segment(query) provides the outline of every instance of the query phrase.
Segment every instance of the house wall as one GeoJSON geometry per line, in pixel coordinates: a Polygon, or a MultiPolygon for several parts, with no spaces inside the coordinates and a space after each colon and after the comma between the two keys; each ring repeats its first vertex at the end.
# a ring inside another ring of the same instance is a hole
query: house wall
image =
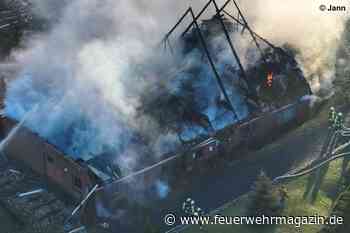
{"type": "MultiPolygon", "coordinates": [[[[89,175],[88,169],[82,165],[68,157],[39,136],[24,127],[22,127],[15,136],[5,147],[3,153],[10,159],[17,160],[24,164],[43,177],[47,178],[48,182],[57,185],[67,194],[76,199],[80,199],[92,185],[92,180],[89,175]]],[[[16,122],[6,118],[2,118],[0,121],[0,125],[3,135],[6,135],[16,124],[16,122]]]]}
{"type": "MultiPolygon", "coordinates": [[[[267,113],[257,118],[252,119],[244,123],[233,125],[219,132],[216,136],[221,144],[211,143],[203,147],[189,148],[188,150],[179,152],[180,156],[163,165],[125,181],[126,182],[116,182],[100,187],[96,195],[98,200],[105,202],[105,206],[113,206],[112,200],[111,196],[120,195],[128,196],[133,192],[130,187],[138,187],[138,183],[145,184],[151,184],[158,179],[163,176],[179,178],[181,173],[186,173],[186,170],[190,170],[198,168],[207,159],[201,159],[201,156],[212,159],[222,155],[222,153],[226,153],[234,159],[239,159],[240,153],[235,153],[240,147],[244,146],[248,147],[258,141],[263,141],[271,135],[279,133],[282,128],[305,121],[311,113],[310,108],[309,101],[305,100],[272,112],[267,113]],[[194,152],[197,155],[193,157],[194,152]]],[[[5,148],[4,153],[8,157],[22,162],[39,174],[47,178],[50,183],[57,184],[62,190],[76,199],[81,199],[97,181],[89,175],[89,170],[82,164],[65,155],[43,139],[25,128],[22,128],[14,138],[9,143],[5,148]]],[[[16,122],[4,118],[0,120],[0,128],[1,134],[5,135],[15,126],[16,122]]],[[[96,216],[96,203],[90,203],[86,206],[85,210],[89,216],[96,216]]],[[[96,198],[90,199],[94,202],[96,198]]]]}

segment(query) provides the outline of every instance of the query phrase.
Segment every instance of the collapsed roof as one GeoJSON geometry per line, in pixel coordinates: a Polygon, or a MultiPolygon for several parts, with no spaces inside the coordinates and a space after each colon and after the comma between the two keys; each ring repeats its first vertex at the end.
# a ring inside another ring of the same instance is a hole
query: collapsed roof
{"type": "MultiPolygon", "coordinates": [[[[247,37],[247,25],[243,26],[233,22],[223,15],[218,14],[195,25],[181,36],[177,47],[171,47],[172,51],[176,49],[180,50],[183,58],[175,65],[177,72],[171,72],[167,78],[168,83],[160,83],[150,90],[153,94],[145,93],[144,103],[139,110],[140,116],[147,115],[156,120],[161,127],[158,132],[161,135],[173,134],[178,136],[178,140],[172,140],[173,145],[166,148],[174,150],[178,146],[207,138],[219,131],[239,121],[243,121],[263,112],[272,110],[297,101],[303,96],[311,94],[311,90],[298,65],[291,49],[287,48],[282,49],[274,46],[264,39],[259,39],[255,33],[249,28],[250,33],[247,37]],[[227,43],[226,33],[230,36],[231,43],[240,41],[240,36],[245,40],[254,40],[257,45],[245,47],[243,56],[248,57],[245,63],[246,69],[235,50],[238,59],[233,56],[227,43]],[[261,40],[265,43],[260,46],[261,40]]],[[[139,134],[135,139],[136,144],[147,146],[153,139],[154,134],[150,138],[145,135],[139,134]]],[[[144,158],[153,158],[145,154],[152,154],[152,150],[144,149],[138,156],[144,158]]],[[[169,47],[169,33],[164,42],[169,47]]],[[[93,160],[106,160],[98,157],[93,160]]],[[[113,174],[105,169],[105,173],[113,174]]]]}
{"type": "MultiPolygon", "coordinates": [[[[184,141],[193,139],[202,133],[207,135],[223,128],[235,122],[264,111],[272,110],[298,100],[303,96],[311,94],[311,90],[296,60],[292,50],[287,47],[283,49],[274,46],[266,40],[260,38],[245,24],[230,21],[228,17],[218,13],[208,20],[203,20],[200,24],[195,21],[197,26],[187,30],[181,35],[183,59],[177,66],[179,71],[171,80],[171,84],[166,87],[171,90],[165,91],[160,90],[165,86],[156,87],[162,94],[147,104],[148,113],[165,125],[173,124],[172,129],[176,129],[185,136],[184,141]],[[256,44],[245,47],[240,54],[234,48],[234,42],[242,42],[242,40],[253,40],[256,44]],[[239,55],[245,58],[245,68],[241,59],[239,55]],[[234,56],[232,56],[230,48],[233,52],[234,56]]],[[[170,34],[168,34],[163,42],[167,45],[170,34]]]]}

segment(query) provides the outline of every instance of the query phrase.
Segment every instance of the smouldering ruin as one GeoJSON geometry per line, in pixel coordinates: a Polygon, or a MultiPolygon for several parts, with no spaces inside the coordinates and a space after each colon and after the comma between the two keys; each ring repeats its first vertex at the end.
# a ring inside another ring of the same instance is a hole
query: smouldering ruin
{"type": "MultiPolygon", "coordinates": [[[[278,48],[252,30],[236,2],[229,0],[220,8],[214,0],[210,0],[196,16],[190,7],[172,29],[167,33],[160,46],[155,50],[173,58],[172,70],[150,67],[145,64],[128,64],[129,71],[122,73],[131,80],[135,89],[147,82],[146,87],[140,95],[140,103],[134,112],[125,107],[125,112],[131,112],[133,122],[129,122],[118,108],[115,112],[114,104],[104,100],[105,94],[97,87],[88,83],[82,88],[78,85],[79,94],[74,93],[77,82],[66,83],[67,79],[60,80],[44,79],[45,83],[35,78],[35,71],[21,73],[17,79],[8,83],[5,99],[5,117],[1,122],[4,135],[30,111],[30,115],[23,123],[25,127],[3,150],[7,156],[24,162],[40,174],[49,177],[50,181],[59,184],[63,190],[78,199],[84,197],[93,186],[98,185],[96,202],[104,206],[115,206],[107,196],[111,193],[122,193],[127,189],[132,189],[128,182],[145,183],[167,192],[172,191],[165,186],[171,187],[175,176],[194,170],[203,162],[214,159],[219,154],[226,155],[237,149],[244,147],[255,147],[272,139],[283,130],[306,120],[311,110],[312,92],[296,60],[292,48],[278,48]],[[217,13],[210,19],[200,20],[211,6],[217,13]],[[233,6],[236,11],[232,13],[227,11],[228,6],[233,6]],[[187,16],[192,22],[188,25],[184,24],[187,16]],[[84,106],[78,101],[85,100],[84,106]],[[167,176],[166,183],[162,178],[167,176]]],[[[91,214],[96,215],[97,204],[87,209],[91,214]]],[[[158,192],[160,199],[164,196],[158,192]]],[[[73,74],[66,72],[68,77],[73,74]]]]}

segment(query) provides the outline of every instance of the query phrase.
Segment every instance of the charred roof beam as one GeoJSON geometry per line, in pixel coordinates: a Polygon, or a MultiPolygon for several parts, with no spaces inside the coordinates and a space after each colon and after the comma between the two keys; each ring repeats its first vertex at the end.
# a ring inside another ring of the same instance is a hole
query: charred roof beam
{"type": "MultiPolygon", "coordinates": [[[[234,56],[237,62],[242,73],[244,79],[247,80],[246,74],[244,68],[236,51],[234,47],[231,39],[225,25],[220,16],[220,14],[227,6],[230,2],[232,0],[227,0],[223,6],[219,9],[219,8],[215,0],[209,0],[206,4],[198,14],[198,15],[194,16],[193,21],[192,21],[182,34],[182,38],[191,28],[195,23],[193,22],[197,21],[208,8],[211,4],[213,4],[216,10],[216,15],[222,26],[227,39],[234,56]]],[[[173,27],[166,35],[162,41],[163,42],[165,47],[167,42],[170,45],[169,39],[170,36],[175,30],[183,21],[190,12],[190,9],[192,10],[193,16],[194,14],[193,9],[189,8],[182,16],[179,20],[173,27]]]]}
{"type": "Polygon", "coordinates": [[[181,36],[183,36],[194,26],[197,32],[204,50],[219,86],[230,109],[233,113],[235,118],[239,120],[239,118],[226,91],[225,87],[216,68],[214,63],[212,59],[204,38],[199,27],[198,20],[207,9],[212,3],[214,6],[216,11],[216,15],[222,26],[225,35],[235,59],[238,65],[244,80],[248,83],[247,76],[238,54],[235,49],[232,41],[224,23],[221,18],[220,14],[227,6],[232,0],[227,0],[223,6],[219,8],[215,0],[209,0],[207,3],[197,15],[195,15],[193,9],[189,7],[174,26],[170,30],[165,36],[162,41],[166,49],[168,44],[172,50],[169,40],[170,36],[189,14],[191,15],[192,21],[186,29],[181,36]]]}
{"type": "MultiPolygon", "coordinates": [[[[233,43],[225,25],[220,15],[220,14],[224,8],[220,9],[219,8],[215,0],[210,1],[214,4],[216,11],[216,15],[218,19],[219,20],[225,35],[230,47],[232,52],[241,71],[241,73],[244,79],[248,82],[247,76],[244,68],[238,55],[238,54],[235,49],[233,43]]],[[[224,4],[224,7],[226,7],[226,4],[224,4]]],[[[229,2],[230,0],[226,1],[229,2]]]]}
{"type": "Polygon", "coordinates": [[[178,21],[168,33],[167,33],[162,41],[164,42],[168,40],[171,35],[176,29],[183,21],[187,16],[189,13],[190,15],[190,11],[189,9],[185,11],[185,12],[178,21]]]}
{"type": "MultiPolygon", "coordinates": [[[[181,37],[185,36],[186,33],[193,27],[195,23],[194,22],[196,21],[198,25],[198,21],[203,14],[209,7],[212,3],[214,5],[216,12],[217,17],[223,27],[223,30],[230,46],[231,50],[238,65],[238,67],[241,73],[241,76],[249,87],[249,81],[246,72],[238,54],[235,49],[233,43],[227,30],[225,25],[220,16],[222,12],[225,12],[225,9],[231,1],[232,0],[227,0],[220,9],[215,0],[209,0],[199,13],[193,17],[193,20],[184,31],[181,35],[181,37]]],[[[189,13],[191,13],[189,9],[188,9],[174,26],[166,35],[162,41],[164,44],[165,49],[167,45],[167,42],[170,46],[169,38],[171,35],[175,30],[183,21],[189,13]]],[[[246,91],[247,97],[251,99],[255,102],[257,101],[257,98],[255,93],[248,87],[246,91]]],[[[242,22],[238,21],[239,25],[244,25],[242,22]]],[[[193,9],[192,11],[192,12],[194,16],[193,9]]]]}
{"type": "Polygon", "coordinates": [[[194,25],[202,45],[205,53],[207,57],[214,74],[216,79],[223,94],[226,101],[229,106],[230,110],[233,112],[235,119],[240,120],[236,112],[228,95],[219,74],[211,57],[210,54],[209,50],[207,46],[204,38],[201,31],[195,15],[191,7],[190,6],[189,11],[193,19],[193,21],[192,25],[194,25]]]}
{"type": "MultiPolygon", "coordinates": [[[[197,22],[202,15],[208,8],[213,1],[214,0],[209,0],[207,3],[198,14],[197,16],[194,16],[194,20],[190,24],[185,30],[182,34],[181,36],[183,37],[192,27],[194,25],[194,21],[196,21],[197,22]]],[[[227,0],[223,6],[219,9],[218,9],[217,13],[220,14],[226,7],[230,2],[232,0],[227,0]]]]}
{"type": "MultiPolygon", "coordinates": [[[[197,21],[198,19],[209,6],[213,1],[214,0],[210,0],[198,15],[196,17],[195,15],[192,8],[190,6],[175,25],[166,35],[162,41],[163,42],[165,47],[166,47],[168,43],[171,49],[171,46],[169,42],[169,38],[170,36],[175,30],[183,21],[186,17],[190,14],[193,20],[189,27],[195,26],[197,32],[204,50],[214,74],[219,86],[230,109],[234,115],[234,119],[240,120],[232,104],[231,100],[230,100],[219,74],[211,57],[207,46],[197,21]]],[[[226,4],[218,11],[219,15],[223,8],[224,9],[229,2],[231,0],[228,0],[226,4]]]]}

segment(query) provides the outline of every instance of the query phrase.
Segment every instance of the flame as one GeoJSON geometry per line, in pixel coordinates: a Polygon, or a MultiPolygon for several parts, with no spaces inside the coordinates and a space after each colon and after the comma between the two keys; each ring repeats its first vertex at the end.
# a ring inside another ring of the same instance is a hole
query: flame
{"type": "Polygon", "coordinates": [[[270,87],[272,87],[273,81],[273,73],[272,72],[268,72],[267,82],[267,86],[270,87]]]}

